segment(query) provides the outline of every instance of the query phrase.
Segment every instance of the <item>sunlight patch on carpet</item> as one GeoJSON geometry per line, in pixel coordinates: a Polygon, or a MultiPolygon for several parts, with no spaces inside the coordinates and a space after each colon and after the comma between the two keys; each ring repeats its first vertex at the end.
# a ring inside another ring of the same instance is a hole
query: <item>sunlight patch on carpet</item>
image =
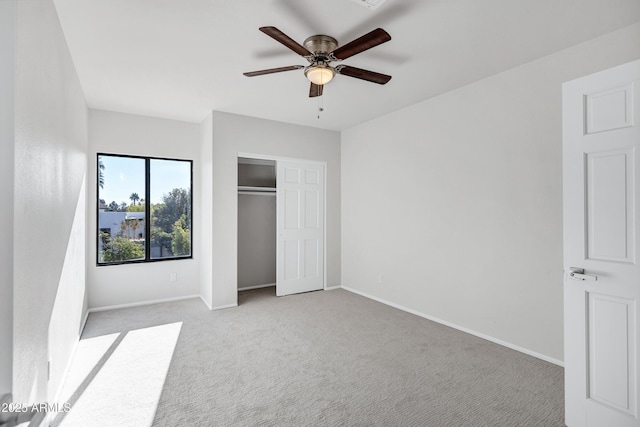
{"type": "Polygon", "coordinates": [[[64,416],[59,425],[64,427],[89,426],[95,427],[121,425],[134,426],[151,426],[176,344],[182,327],[182,322],[129,331],[122,338],[120,343],[116,342],[120,334],[113,334],[81,341],[82,357],[78,357],[74,362],[74,371],[69,378],[75,383],[71,390],[66,390],[65,397],[71,397],[80,384],[87,388],[77,393],[70,412],[64,416]],[[105,358],[103,366],[96,372],[96,363],[105,358]],[[93,371],[95,375],[93,379],[86,377],[93,371]]]}

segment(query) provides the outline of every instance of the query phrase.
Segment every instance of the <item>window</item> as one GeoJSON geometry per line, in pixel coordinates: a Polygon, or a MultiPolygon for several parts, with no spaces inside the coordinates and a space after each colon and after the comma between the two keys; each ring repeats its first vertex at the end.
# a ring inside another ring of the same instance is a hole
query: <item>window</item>
{"type": "Polygon", "coordinates": [[[103,265],[192,258],[192,161],[108,154],[98,154],[97,159],[98,206],[97,223],[97,265],[103,265]]]}

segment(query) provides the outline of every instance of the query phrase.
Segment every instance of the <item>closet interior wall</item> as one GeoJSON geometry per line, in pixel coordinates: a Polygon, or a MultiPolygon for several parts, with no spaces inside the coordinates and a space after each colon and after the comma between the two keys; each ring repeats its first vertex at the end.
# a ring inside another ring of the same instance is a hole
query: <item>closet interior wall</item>
{"type": "Polygon", "coordinates": [[[274,286],[276,281],[276,199],[275,195],[276,179],[275,161],[244,159],[240,158],[238,165],[238,290],[266,285],[274,286]],[[255,186],[265,190],[270,189],[274,191],[255,191],[255,186]],[[254,187],[250,190],[243,189],[244,187],[254,187]]]}

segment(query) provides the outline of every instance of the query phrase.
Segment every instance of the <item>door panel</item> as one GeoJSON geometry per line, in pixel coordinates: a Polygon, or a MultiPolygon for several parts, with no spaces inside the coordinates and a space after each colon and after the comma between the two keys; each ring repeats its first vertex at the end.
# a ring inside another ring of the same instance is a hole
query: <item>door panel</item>
{"type": "Polygon", "coordinates": [[[640,132],[637,106],[640,102],[640,60],[631,63],[566,83],[563,87],[563,187],[565,354],[565,422],[570,427],[593,426],[640,427],[638,416],[638,319],[636,307],[640,299],[640,270],[635,249],[640,242],[638,226],[640,195],[636,173],[639,168],[640,132]]]}
{"type": "Polygon", "coordinates": [[[633,201],[635,172],[633,162],[634,152],[632,148],[627,150],[618,150],[593,153],[588,153],[586,163],[587,199],[587,211],[588,225],[587,229],[588,259],[627,262],[633,262],[633,226],[634,210],[633,201]]]}
{"type": "Polygon", "coordinates": [[[588,312],[589,380],[589,397],[605,405],[635,415],[635,382],[634,375],[636,364],[632,353],[628,350],[634,347],[633,342],[635,334],[633,320],[635,316],[634,301],[629,299],[616,298],[589,292],[588,312]]]}
{"type": "Polygon", "coordinates": [[[290,230],[297,230],[300,225],[300,207],[299,198],[300,200],[299,190],[285,190],[284,199],[284,225],[285,229],[290,230]]]}
{"type": "Polygon", "coordinates": [[[305,184],[318,185],[320,181],[319,180],[319,171],[315,170],[305,170],[305,184]]]}
{"type": "Polygon", "coordinates": [[[306,190],[305,193],[305,228],[310,229],[318,229],[320,225],[319,222],[319,214],[318,209],[320,204],[319,197],[319,192],[315,190],[306,190]]]}
{"type": "Polygon", "coordinates": [[[613,89],[593,93],[585,95],[586,131],[587,134],[633,126],[634,113],[633,96],[633,82],[629,84],[613,89]]]}
{"type": "Polygon", "coordinates": [[[300,169],[295,167],[291,167],[293,168],[285,168],[284,182],[288,184],[298,184],[300,181],[300,169]]]}
{"type": "Polygon", "coordinates": [[[322,289],[324,285],[324,165],[304,162],[277,162],[277,206],[282,215],[278,214],[277,227],[277,247],[276,292],[279,296],[322,289]]]}
{"type": "Polygon", "coordinates": [[[305,278],[314,278],[319,276],[319,251],[318,249],[319,243],[317,239],[306,239],[304,249],[304,266],[305,278]]]}

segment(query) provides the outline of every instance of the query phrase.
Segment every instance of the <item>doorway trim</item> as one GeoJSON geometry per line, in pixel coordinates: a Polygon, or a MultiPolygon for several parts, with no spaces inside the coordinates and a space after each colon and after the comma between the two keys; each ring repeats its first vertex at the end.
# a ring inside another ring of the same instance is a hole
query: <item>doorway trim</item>
{"type": "MultiPolygon", "coordinates": [[[[323,290],[327,290],[334,289],[327,286],[327,247],[326,243],[327,233],[327,162],[309,159],[261,154],[241,152],[237,152],[236,158],[247,158],[259,160],[269,160],[277,162],[293,161],[294,162],[299,161],[322,165],[324,172],[324,186],[323,203],[324,207],[323,212],[323,254],[324,258],[323,263],[323,290]]],[[[237,168],[236,170],[236,181],[237,179],[237,168]]],[[[236,159],[236,167],[238,163],[236,159]]],[[[276,181],[276,189],[278,185],[276,181]]]]}

